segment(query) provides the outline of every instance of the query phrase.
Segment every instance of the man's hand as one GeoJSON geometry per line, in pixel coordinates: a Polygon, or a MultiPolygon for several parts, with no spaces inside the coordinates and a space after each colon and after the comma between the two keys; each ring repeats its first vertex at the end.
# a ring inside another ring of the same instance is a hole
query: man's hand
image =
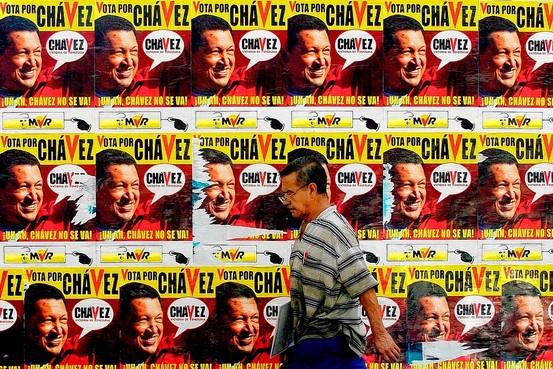
{"type": "Polygon", "coordinates": [[[386,362],[398,362],[400,359],[400,350],[388,332],[386,330],[377,333],[373,332],[375,348],[378,353],[382,358],[386,362]]]}
{"type": "Polygon", "coordinates": [[[367,314],[370,324],[377,352],[381,355],[382,359],[387,362],[399,362],[401,353],[399,348],[395,343],[390,335],[384,327],[380,314],[380,309],[374,288],[371,288],[360,295],[360,301],[367,314]]]}

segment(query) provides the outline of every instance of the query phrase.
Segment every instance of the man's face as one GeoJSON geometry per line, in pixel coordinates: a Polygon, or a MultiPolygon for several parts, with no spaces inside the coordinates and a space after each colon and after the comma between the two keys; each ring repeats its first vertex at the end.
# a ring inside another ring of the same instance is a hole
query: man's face
{"type": "Polygon", "coordinates": [[[418,300],[420,310],[417,315],[413,327],[413,333],[414,337],[410,337],[417,342],[426,342],[447,340],[450,332],[450,313],[448,304],[445,297],[431,296],[424,296],[418,300]]]}
{"type": "Polygon", "coordinates": [[[99,187],[97,193],[97,215],[101,224],[115,224],[127,222],[132,219],[140,201],[140,180],[135,165],[117,164],[111,164],[106,169],[107,178],[99,187]]]}
{"type": "Polygon", "coordinates": [[[217,222],[224,222],[228,217],[233,207],[235,199],[235,177],[231,165],[228,164],[212,163],[206,165],[207,171],[213,184],[204,189],[206,197],[202,205],[206,212],[212,215],[217,222]]]}
{"type": "Polygon", "coordinates": [[[28,333],[39,350],[51,355],[55,356],[60,354],[67,339],[68,331],[68,320],[66,308],[63,300],[49,299],[42,299],[35,302],[35,314],[29,319],[28,326],[28,333]]]}
{"type": "Polygon", "coordinates": [[[149,355],[155,354],[162,339],[163,335],[163,312],[159,299],[145,298],[136,298],[131,301],[130,306],[130,312],[129,317],[125,319],[122,338],[127,348],[136,351],[149,355]]]}
{"type": "Polygon", "coordinates": [[[311,89],[319,87],[323,85],[331,67],[331,46],[327,32],[324,30],[303,30],[298,33],[298,42],[290,52],[288,63],[288,67],[290,72],[289,83],[294,87],[298,89],[311,89]]]}
{"type": "Polygon", "coordinates": [[[481,196],[483,213],[491,217],[490,221],[508,221],[514,217],[520,203],[521,193],[520,181],[521,181],[517,166],[514,164],[493,164],[488,167],[489,176],[487,184],[481,187],[484,193],[481,196]]]}
{"type": "Polygon", "coordinates": [[[394,165],[394,170],[395,174],[393,178],[394,187],[393,192],[395,200],[395,207],[392,216],[392,221],[398,222],[411,221],[416,221],[420,216],[426,200],[426,178],[424,170],[421,164],[403,163],[394,165]]]}
{"type": "Polygon", "coordinates": [[[43,182],[39,166],[25,165],[15,165],[10,170],[10,176],[5,187],[0,190],[0,212],[2,215],[2,220],[5,226],[25,226],[36,219],[43,202],[43,182]]]}
{"type": "Polygon", "coordinates": [[[502,91],[510,88],[514,86],[520,72],[522,64],[520,40],[516,32],[501,31],[491,33],[489,37],[489,46],[480,56],[480,76],[482,87],[484,91],[502,91]]]}
{"type": "Polygon", "coordinates": [[[516,296],[513,300],[513,307],[514,311],[509,315],[504,323],[503,331],[503,335],[507,337],[507,350],[512,351],[536,351],[544,332],[544,313],[542,304],[539,296],[516,296]]]}
{"type": "Polygon", "coordinates": [[[285,199],[283,202],[290,212],[293,218],[300,219],[304,219],[308,214],[310,200],[308,196],[308,187],[298,184],[297,173],[295,172],[281,178],[281,182],[282,194],[285,199]]]}
{"type": "Polygon", "coordinates": [[[203,43],[201,47],[193,54],[192,64],[194,89],[202,91],[216,91],[227,86],[235,67],[235,47],[231,32],[227,30],[207,30],[202,33],[203,43]]]}
{"type": "Polygon", "coordinates": [[[1,84],[0,88],[10,91],[20,92],[23,93],[33,87],[41,71],[42,64],[41,45],[37,32],[21,31],[13,31],[8,36],[8,45],[4,52],[0,57],[0,70],[2,74],[0,78],[1,84]]]}
{"type": "Polygon", "coordinates": [[[242,297],[228,299],[228,312],[223,318],[223,322],[226,334],[226,342],[231,352],[240,352],[246,354],[252,351],[259,335],[259,313],[255,299],[242,297]]]}
{"type": "Polygon", "coordinates": [[[108,31],[105,35],[105,47],[97,53],[96,61],[96,68],[99,78],[96,79],[97,89],[103,91],[121,91],[129,87],[132,83],[137,73],[139,60],[138,53],[138,45],[134,31],[119,30],[115,31],[108,31]]]}
{"type": "Polygon", "coordinates": [[[421,81],[426,69],[426,44],[422,31],[406,30],[402,30],[395,33],[395,45],[385,55],[384,70],[385,88],[393,92],[406,93],[412,88],[417,87],[421,81]]]}

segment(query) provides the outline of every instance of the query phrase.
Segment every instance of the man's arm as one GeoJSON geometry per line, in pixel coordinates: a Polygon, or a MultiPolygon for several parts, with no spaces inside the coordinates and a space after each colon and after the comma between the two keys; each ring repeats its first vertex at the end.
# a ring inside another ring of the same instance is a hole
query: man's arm
{"type": "Polygon", "coordinates": [[[383,324],[380,313],[380,308],[377,299],[375,289],[371,288],[360,295],[360,301],[367,314],[370,324],[375,343],[375,347],[378,352],[386,362],[397,362],[400,358],[400,349],[395,343],[383,324]]]}

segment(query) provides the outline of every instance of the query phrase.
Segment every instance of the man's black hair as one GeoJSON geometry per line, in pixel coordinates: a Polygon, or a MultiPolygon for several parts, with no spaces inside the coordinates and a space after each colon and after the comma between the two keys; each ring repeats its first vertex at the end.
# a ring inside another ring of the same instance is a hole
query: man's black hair
{"type": "Polygon", "coordinates": [[[402,15],[393,15],[384,19],[383,23],[383,49],[385,53],[390,50],[396,46],[396,32],[409,30],[412,31],[416,31],[425,32],[422,26],[416,19],[402,15]]]}
{"type": "Polygon", "coordinates": [[[514,299],[519,296],[532,296],[541,297],[541,293],[536,287],[529,283],[525,281],[513,280],[506,283],[502,285],[502,302],[501,306],[502,314],[502,319],[515,311],[514,306],[514,299]]]}
{"type": "Polygon", "coordinates": [[[288,164],[280,173],[281,178],[293,173],[297,173],[297,181],[298,185],[303,186],[313,183],[316,185],[317,193],[322,194],[326,194],[327,188],[327,175],[320,161],[315,158],[309,156],[307,157],[299,157],[288,164]]]}
{"type": "Polygon", "coordinates": [[[136,30],[133,24],[128,20],[124,18],[118,16],[112,15],[105,15],[96,19],[94,24],[95,30],[95,51],[102,51],[106,46],[106,34],[111,31],[132,31],[136,35],[136,30]]]}
{"type": "Polygon", "coordinates": [[[34,283],[29,286],[25,292],[24,301],[24,315],[28,321],[36,312],[35,303],[40,300],[61,300],[65,302],[65,298],[63,294],[60,290],[53,286],[47,284],[41,283],[34,283]]]}
{"type": "Polygon", "coordinates": [[[107,168],[111,165],[132,165],[136,166],[136,160],[129,154],[123,151],[115,149],[107,149],[99,152],[96,156],[96,180],[97,188],[101,186],[104,181],[108,179],[107,168]]]}
{"type": "Polygon", "coordinates": [[[191,30],[191,48],[192,52],[196,52],[201,47],[204,45],[204,40],[203,33],[206,31],[211,30],[228,31],[232,33],[232,29],[229,23],[225,20],[219,17],[208,14],[204,14],[199,16],[192,19],[191,30]]]}
{"type": "Polygon", "coordinates": [[[320,19],[310,15],[304,14],[295,15],[288,19],[287,32],[287,50],[290,51],[299,43],[298,35],[301,31],[308,30],[313,30],[324,31],[328,33],[328,28],[326,24],[320,19]]]}
{"type": "Polygon", "coordinates": [[[388,164],[392,166],[389,170],[391,177],[395,176],[395,166],[398,164],[416,164],[423,165],[423,161],[421,157],[416,153],[410,150],[402,148],[395,148],[385,151],[383,155],[383,160],[384,164],[388,164]]]}
{"type": "Polygon", "coordinates": [[[418,281],[413,283],[408,286],[407,305],[407,313],[408,321],[414,322],[420,310],[421,306],[419,300],[424,297],[432,296],[439,297],[443,297],[447,299],[447,294],[443,288],[436,284],[431,282],[425,281],[418,281]]]}
{"type": "Polygon", "coordinates": [[[136,282],[132,282],[121,286],[119,293],[119,318],[124,319],[131,314],[131,302],[136,299],[141,298],[145,298],[156,299],[160,300],[160,294],[152,287],[142,283],[136,282]]]}
{"type": "Polygon", "coordinates": [[[478,185],[482,186],[486,185],[490,175],[489,171],[489,167],[495,164],[499,164],[516,165],[518,168],[518,163],[515,157],[510,153],[504,150],[495,148],[490,148],[484,150],[480,152],[480,156],[484,157],[486,159],[478,163],[478,185]]]}
{"type": "Polygon", "coordinates": [[[4,188],[8,182],[13,176],[11,170],[14,166],[23,165],[38,166],[40,169],[40,163],[36,157],[32,154],[28,152],[22,150],[16,149],[11,149],[0,153],[0,188],[4,188]]]}
{"type": "Polygon", "coordinates": [[[217,164],[232,165],[232,162],[228,155],[218,150],[209,148],[203,148],[199,150],[202,157],[208,164],[217,164]]]}
{"type": "Polygon", "coordinates": [[[224,315],[228,313],[229,309],[228,301],[233,298],[244,298],[248,299],[253,298],[257,302],[257,298],[253,290],[249,287],[245,285],[239,283],[231,282],[226,282],[221,284],[216,287],[216,315],[217,319],[221,319],[224,315]]]}
{"type": "Polygon", "coordinates": [[[10,33],[15,32],[21,31],[36,32],[39,36],[39,30],[35,23],[28,19],[19,16],[11,15],[0,19],[0,55],[3,55],[6,49],[9,45],[8,37],[10,33]]]}
{"type": "Polygon", "coordinates": [[[490,38],[491,33],[496,32],[503,32],[518,33],[518,29],[516,25],[511,21],[505,18],[496,16],[489,16],[479,20],[479,53],[481,54],[486,51],[490,44],[490,38]]]}
{"type": "Polygon", "coordinates": [[[289,163],[301,157],[309,157],[313,158],[318,161],[322,164],[324,164],[328,165],[328,161],[326,157],[322,154],[314,150],[307,148],[298,148],[291,151],[287,154],[287,159],[288,163],[289,163]]]}

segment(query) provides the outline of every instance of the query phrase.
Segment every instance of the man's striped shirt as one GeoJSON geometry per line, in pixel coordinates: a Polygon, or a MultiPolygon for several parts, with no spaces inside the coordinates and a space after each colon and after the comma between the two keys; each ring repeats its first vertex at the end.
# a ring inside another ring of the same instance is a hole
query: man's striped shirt
{"type": "Polygon", "coordinates": [[[307,225],[302,236],[295,241],[290,258],[291,274],[291,298],[296,342],[309,338],[328,338],[343,334],[348,339],[350,348],[360,356],[364,351],[366,328],[360,317],[360,305],[358,296],[369,289],[376,286],[377,282],[369,272],[354,231],[344,217],[338,213],[335,206],[329,206],[315,219],[307,225]]]}

